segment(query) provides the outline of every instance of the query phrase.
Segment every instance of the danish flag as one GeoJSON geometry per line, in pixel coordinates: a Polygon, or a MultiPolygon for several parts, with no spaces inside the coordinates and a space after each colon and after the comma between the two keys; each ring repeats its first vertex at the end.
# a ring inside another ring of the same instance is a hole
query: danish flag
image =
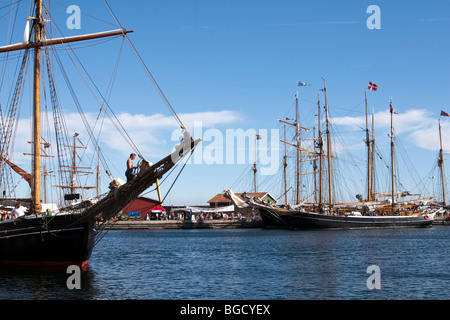
{"type": "Polygon", "coordinates": [[[370,82],[369,81],[368,89],[370,89],[374,91],[377,91],[378,87],[379,86],[374,83],[370,82]]]}

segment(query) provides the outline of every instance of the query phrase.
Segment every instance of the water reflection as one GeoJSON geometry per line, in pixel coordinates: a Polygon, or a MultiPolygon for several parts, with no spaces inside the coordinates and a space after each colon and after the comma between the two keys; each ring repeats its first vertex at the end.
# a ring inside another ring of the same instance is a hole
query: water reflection
{"type": "Polygon", "coordinates": [[[66,282],[72,273],[66,273],[66,268],[58,268],[42,267],[38,268],[11,266],[0,266],[0,300],[50,300],[61,299],[65,300],[84,299],[91,299],[95,297],[96,292],[94,282],[95,284],[96,274],[92,268],[88,265],[86,269],[81,272],[81,289],[69,289],[66,282]]]}

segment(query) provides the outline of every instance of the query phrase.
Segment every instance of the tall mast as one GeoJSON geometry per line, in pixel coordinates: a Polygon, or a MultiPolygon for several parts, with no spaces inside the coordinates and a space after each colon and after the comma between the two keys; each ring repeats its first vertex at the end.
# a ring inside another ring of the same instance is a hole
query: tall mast
{"type": "MultiPolygon", "coordinates": [[[[285,198],[285,203],[286,207],[288,203],[287,192],[287,146],[285,142],[284,147],[284,161],[283,165],[284,169],[284,184],[285,194],[284,192],[285,198]]],[[[286,141],[286,126],[284,123],[284,141],[286,141]]]]}
{"type": "Polygon", "coordinates": [[[370,145],[371,145],[371,194],[372,200],[375,200],[374,194],[375,190],[375,175],[374,164],[375,156],[374,158],[375,150],[375,135],[374,116],[374,112],[372,112],[372,137],[370,145]]]}
{"type": "Polygon", "coordinates": [[[75,193],[75,189],[76,183],[75,185],[76,179],[76,147],[77,149],[76,142],[76,138],[78,134],[75,133],[73,137],[73,146],[72,165],[72,175],[70,183],[71,194],[73,194],[75,193]]]}
{"type": "Polygon", "coordinates": [[[101,197],[100,196],[101,190],[100,191],[101,186],[101,182],[100,167],[100,147],[98,147],[98,155],[97,172],[97,198],[101,197]]]}
{"type": "Polygon", "coordinates": [[[33,20],[34,34],[34,42],[14,44],[0,47],[0,52],[7,52],[32,48],[34,49],[33,96],[33,130],[32,128],[33,135],[32,139],[33,147],[33,156],[32,175],[33,179],[32,188],[32,199],[31,212],[36,213],[40,213],[41,209],[40,186],[41,179],[40,168],[40,159],[41,155],[40,144],[41,139],[40,130],[40,87],[41,47],[67,43],[91,39],[95,39],[100,38],[126,34],[134,31],[122,29],[85,35],[64,38],[48,39],[43,39],[44,21],[42,14],[42,0],[35,0],[35,17],[29,19],[33,20]]]}
{"type": "MultiPolygon", "coordinates": [[[[313,163],[314,184],[314,202],[317,203],[318,203],[317,186],[317,157],[314,157],[312,161],[313,163]]],[[[315,125],[313,125],[313,142],[315,147],[314,148],[314,152],[316,149],[316,145],[317,147],[316,140],[316,136],[315,125]]]]}
{"type": "Polygon", "coordinates": [[[367,91],[365,91],[365,104],[366,124],[366,142],[368,154],[367,157],[367,201],[371,201],[372,200],[371,181],[372,174],[371,173],[371,149],[370,134],[368,124],[368,112],[367,95],[367,91]]]}
{"type": "Polygon", "coordinates": [[[392,183],[391,187],[392,191],[392,213],[394,212],[395,204],[395,187],[394,168],[394,141],[393,122],[393,113],[394,113],[392,105],[392,100],[390,100],[390,105],[391,125],[391,173],[391,179],[392,183]]]}
{"type": "Polygon", "coordinates": [[[296,204],[300,204],[300,134],[299,125],[298,104],[298,90],[296,93],[296,117],[295,121],[296,127],[296,132],[297,152],[297,163],[296,182],[296,189],[297,191],[296,204]]]}
{"type": "Polygon", "coordinates": [[[320,101],[320,94],[318,94],[318,132],[319,152],[319,212],[321,212],[322,206],[322,191],[323,171],[323,160],[322,162],[323,156],[323,142],[321,128],[321,122],[320,101]]]}
{"type": "Polygon", "coordinates": [[[257,141],[258,139],[256,134],[255,136],[255,159],[253,171],[254,171],[254,184],[255,194],[257,191],[257,141]]]}
{"type": "Polygon", "coordinates": [[[440,168],[441,174],[442,190],[443,202],[443,206],[446,206],[445,185],[444,176],[444,165],[443,167],[444,161],[443,154],[442,139],[441,130],[440,119],[439,121],[439,131],[440,147],[438,163],[438,165],[440,168]]]}
{"type": "Polygon", "coordinates": [[[35,42],[34,69],[33,103],[33,145],[33,179],[32,202],[32,212],[36,214],[41,213],[40,186],[40,46],[39,44],[42,38],[43,29],[42,8],[42,0],[35,0],[36,8],[36,15],[34,19],[35,42]]]}
{"type": "MultiPolygon", "coordinates": [[[[295,121],[296,129],[296,138],[297,146],[296,144],[297,152],[297,198],[296,203],[299,204],[300,202],[300,160],[301,154],[300,156],[301,146],[300,131],[299,118],[298,97],[298,90],[296,93],[296,117],[295,121]]],[[[309,86],[311,84],[299,81],[298,84],[299,87],[305,86],[309,86]]]]}
{"type": "Polygon", "coordinates": [[[331,149],[330,132],[329,117],[328,113],[327,92],[326,85],[326,81],[327,80],[323,79],[324,83],[325,101],[326,122],[327,136],[327,154],[328,162],[329,192],[329,199],[330,215],[331,213],[332,204],[333,202],[332,195],[331,170],[332,172],[331,163],[331,149]]]}

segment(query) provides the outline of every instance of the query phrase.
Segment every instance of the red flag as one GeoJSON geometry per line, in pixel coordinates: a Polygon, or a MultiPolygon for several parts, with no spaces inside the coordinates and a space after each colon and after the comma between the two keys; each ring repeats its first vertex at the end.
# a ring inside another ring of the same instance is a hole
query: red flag
{"type": "Polygon", "coordinates": [[[441,112],[440,116],[445,116],[450,117],[450,114],[446,112],[441,110],[441,112]]]}
{"type": "Polygon", "coordinates": [[[398,115],[398,113],[394,112],[394,110],[392,106],[392,103],[390,103],[390,113],[393,113],[398,115]]]}
{"type": "Polygon", "coordinates": [[[377,91],[378,87],[379,86],[374,83],[370,82],[369,81],[368,89],[370,89],[374,91],[377,91]]]}
{"type": "Polygon", "coordinates": [[[262,136],[257,134],[256,135],[256,139],[258,140],[262,139],[262,136]]]}

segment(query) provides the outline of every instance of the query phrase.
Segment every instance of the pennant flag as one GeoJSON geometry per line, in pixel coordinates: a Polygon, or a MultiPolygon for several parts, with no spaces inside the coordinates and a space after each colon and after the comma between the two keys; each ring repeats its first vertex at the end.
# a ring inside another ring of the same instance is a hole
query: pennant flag
{"type": "Polygon", "coordinates": [[[368,89],[375,91],[377,91],[378,87],[379,86],[374,83],[370,82],[369,81],[368,89]]]}
{"type": "Polygon", "coordinates": [[[441,112],[440,116],[445,116],[450,117],[450,114],[446,112],[441,110],[441,112]]]}
{"type": "Polygon", "coordinates": [[[256,139],[258,140],[262,139],[262,136],[257,134],[256,135],[256,139]]]}
{"type": "Polygon", "coordinates": [[[394,112],[394,110],[392,106],[392,103],[390,103],[390,113],[392,114],[393,113],[398,115],[398,113],[394,112]]]}

